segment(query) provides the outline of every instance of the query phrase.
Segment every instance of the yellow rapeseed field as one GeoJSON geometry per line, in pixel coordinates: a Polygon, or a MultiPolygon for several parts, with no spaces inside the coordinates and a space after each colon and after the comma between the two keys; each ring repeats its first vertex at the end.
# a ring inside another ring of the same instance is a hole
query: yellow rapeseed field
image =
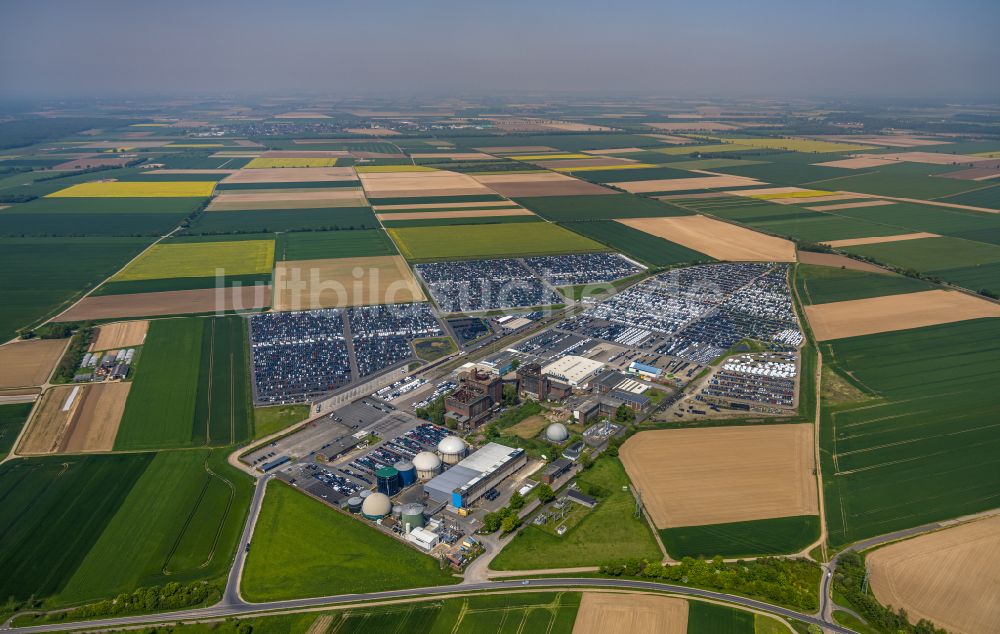
{"type": "Polygon", "coordinates": [[[269,273],[273,267],[274,253],[274,240],[246,240],[242,241],[179,243],[156,244],[111,279],[115,281],[125,281],[193,277],[210,277],[215,275],[217,269],[223,269],[225,276],[269,273]]]}
{"type": "Polygon", "coordinates": [[[207,197],[211,195],[214,189],[215,183],[210,181],[133,182],[107,181],[76,184],[48,195],[47,197],[76,197],[80,198],[99,197],[147,198],[168,197],[207,197]]]}
{"type": "Polygon", "coordinates": [[[244,168],[249,169],[272,168],[300,168],[323,167],[331,167],[335,166],[337,162],[337,158],[307,157],[275,158],[259,157],[250,161],[244,168]]]}

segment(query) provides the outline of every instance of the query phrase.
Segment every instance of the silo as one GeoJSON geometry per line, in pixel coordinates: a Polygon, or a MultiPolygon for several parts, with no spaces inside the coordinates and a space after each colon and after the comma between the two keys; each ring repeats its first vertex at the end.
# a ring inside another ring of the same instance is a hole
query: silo
{"type": "Polygon", "coordinates": [[[374,520],[381,519],[390,513],[392,506],[388,496],[381,493],[374,493],[365,498],[361,510],[364,517],[374,520]]]}
{"type": "Polygon", "coordinates": [[[452,435],[441,440],[437,448],[442,460],[446,464],[455,464],[461,461],[465,456],[467,449],[467,445],[460,437],[452,435]]]}
{"type": "Polygon", "coordinates": [[[397,519],[401,517],[403,509],[402,505],[396,504],[398,505],[393,505],[392,510],[392,516],[397,519]]]}
{"type": "Polygon", "coordinates": [[[362,498],[362,501],[368,497],[374,492],[370,490],[363,490],[357,495],[362,498]]]}
{"type": "Polygon", "coordinates": [[[354,496],[349,498],[347,502],[349,511],[355,514],[360,512],[363,502],[363,498],[359,496],[354,496]]]}
{"type": "Polygon", "coordinates": [[[416,528],[424,526],[424,506],[418,503],[411,503],[403,506],[401,517],[401,522],[405,528],[405,532],[408,533],[416,528]]]}
{"type": "Polygon", "coordinates": [[[392,467],[384,467],[376,470],[376,487],[379,492],[391,497],[397,494],[400,489],[400,480],[399,471],[392,467]]]}
{"type": "Polygon", "coordinates": [[[413,463],[409,461],[400,461],[393,466],[399,473],[401,487],[406,487],[415,483],[416,479],[416,471],[413,463]]]}
{"type": "Polygon", "coordinates": [[[427,481],[432,479],[441,471],[441,460],[437,455],[428,451],[418,453],[414,458],[412,462],[416,471],[416,477],[421,481],[427,481]]]}

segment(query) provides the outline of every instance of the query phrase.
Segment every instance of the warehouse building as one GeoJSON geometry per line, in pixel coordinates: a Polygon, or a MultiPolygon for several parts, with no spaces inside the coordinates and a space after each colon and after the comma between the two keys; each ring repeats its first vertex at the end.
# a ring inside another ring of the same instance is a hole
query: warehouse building
{"type": "Polygon", "coordinates": [[[456,509],[470,506],[484,494],[527,463],[527,456],[523,449],[504,446],[497,443],[489,443],[454,466],[431,480],[424,485],[424,490],[433,501],[453,505],[456,509]]]}
{"type": "Polygon", "coordinates": [[[583,357],[572,355],[568,355],[558,359],[542,368],[542,373],[565,383],[572,387],[584,386],[590,379],[604,367],[604,363],[583,357]]]}

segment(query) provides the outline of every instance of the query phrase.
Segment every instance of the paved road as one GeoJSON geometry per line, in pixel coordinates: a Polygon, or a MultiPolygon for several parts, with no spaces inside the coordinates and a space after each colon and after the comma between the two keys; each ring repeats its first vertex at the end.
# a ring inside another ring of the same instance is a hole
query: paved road
{"type": "MultiPolygon", "coordinates": [[[[255,604],[242,603],[228,606],[221,604],[212,607],[152,615],[103,619],[85,622],[87,628],[109,628],[143,624],[172,623],[180,620],[221,618],[274,610],[291,610],[358,602],[384,600],[420,596],[429,596],[474,591],[512,589],[581,587],[663,591],[681,595],[724,601],[817,625],[836,634],[854,634],[853,630],[828,622],[816,617],[751,599],[694,588],[645,581],[593,578],[550,578],[529,581],[498,581],[459,586],[446,586],[279,601],[255,604]]],[[[56,624],[18,628],[14,631],[27,633],[60,631],[82,625],[78,623],[74,625],[56,624]]]]}
{"type": "Polygon", "coordinates": [[[250,542],[255,528],[268,482],[273,479],[274,475],[266,475],[257,481],[255,490],[242,536],[239,543],[234,562],[230,570],[222,599],[218,606],[228,606],[249,605],[242,599],[239,589],[247,552],[247,546],[250,542]]]}

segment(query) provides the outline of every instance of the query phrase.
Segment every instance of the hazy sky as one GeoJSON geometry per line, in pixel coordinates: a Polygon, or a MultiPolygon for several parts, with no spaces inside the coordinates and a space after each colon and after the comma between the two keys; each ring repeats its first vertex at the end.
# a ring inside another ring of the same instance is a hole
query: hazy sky
{"type": "Polygon", "coordinates": [[[575,91],[598,93],[624,90],[680,96],[926,96],[933,97],[996,96],[1000,91],[1000,3],[995,0],[730,0],[726,1],[544,0],[442,1],[342,0],[158,0],[0,0],[0,94],[10,97],[188,93],[387,92],[416,94],[536,91],[575,91]]]}

